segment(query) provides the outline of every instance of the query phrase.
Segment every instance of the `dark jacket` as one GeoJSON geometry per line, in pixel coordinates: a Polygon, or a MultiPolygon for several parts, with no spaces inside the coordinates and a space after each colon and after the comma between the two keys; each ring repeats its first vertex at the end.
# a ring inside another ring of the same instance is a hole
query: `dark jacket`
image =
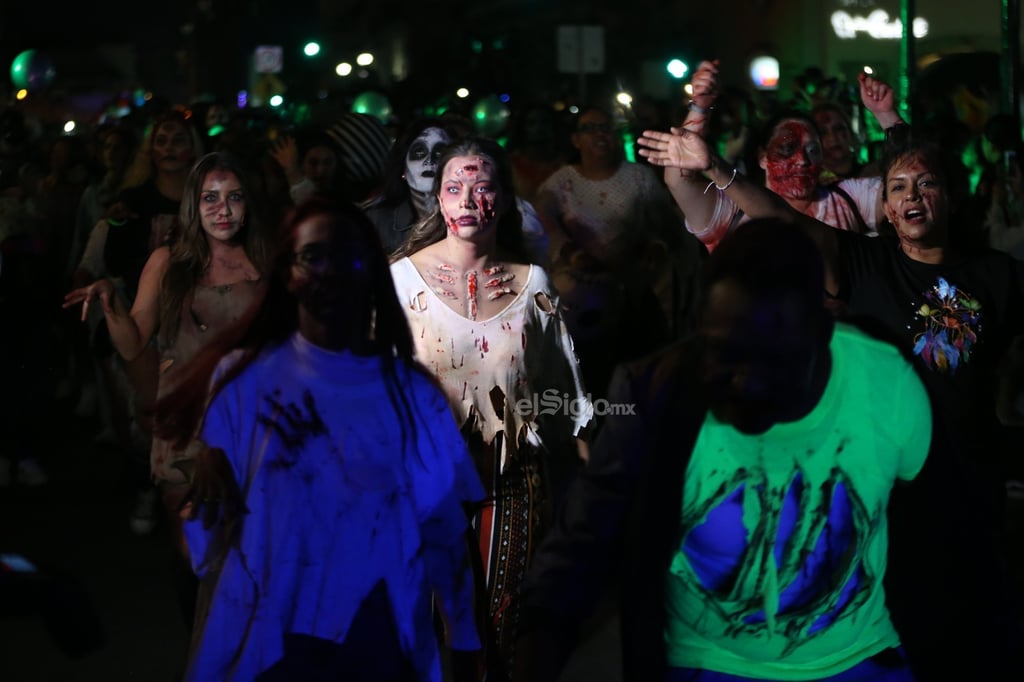
{"type": "Polygon", "coordinates": [[[634,414],[608,415],[593,444],[589,463],[573,482],[554,525],[538,549],[521,592],[520,654],[517,658],[518,678],[535,682],[555,679],[576,641],[579,628],[595,608],[611,579],[619,586],[625,680],[659,680],[665,677],[666,656],[663,638],[665,619],[664,578],[681,537],[680,516],[683,476],[708,407],[697,381],[697,339],[691,336],[645,358],[617,367],[608,392],[609,405],[631,407],[634,414]]]}

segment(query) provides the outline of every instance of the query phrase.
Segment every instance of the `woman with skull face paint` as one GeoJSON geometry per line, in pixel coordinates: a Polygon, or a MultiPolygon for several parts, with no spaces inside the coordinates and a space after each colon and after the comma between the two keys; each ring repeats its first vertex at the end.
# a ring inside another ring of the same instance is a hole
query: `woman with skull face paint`
{"type": "Polygon", "coordinates": [[[395,682],[441,682],[441,653],[433,624],[443,621],[445,641],[453,650],[479,650],[466,506],[482,500],[483,491],[442,390],[413,356],[413,342],[374,228],[356,206],[315,197],[289,210],[278,238],[282,246],[264,305],[252,325],[233,329],[197,357],[185,382],[159,406],[170,414],[199,403],[199,413],[178,424],[171,436],[187,438],[197,420],[202,443],[185,513],[185,529],[194,569],[208,588],[191,649],[185,680],[263,680],[336,679],[395,682]]]}
{"type": "Polygon", "coordinates": [[[557,294],[542,267],[528,264],[522,249],[521,215],[516,208],[511,172],[504,150],[491,139],[469,138],[449,146],[439,160],[433,192],[439,203],[429,217],[415,226],[408,242],[394,255],[391,271],[421,359],[440,381],[468,443],[488,495],[475,516],[490,627],[488,669],[494,680],[510,674],[518,610],[518,587],[537,542],[542,538],[561,489],[585,451],[580,440],[594,409],[584,389],[572,342],[559,310],[557,294]]]}
{"type": "Polygon", "coordinates": [[[366,209],[366,213],[376,227],[386,253],[392,253],[402,245],[408,237],[413,224],[429,215],[434,207],[436,199],[431,193],[437,169],[437,162],[443,149],[450,141],[467,133],[469,129],[450,120],[437,117],[422,117],[409,124],[399,139],[392,145],[386,167],[382,194],[377,201],[366,209]]]}
{"type": "MultiPolygon", "coordinates": [[[[427,217],[434,208],[436,198],[431,194],[439,157],[447,144],[471,134],[470,123],[451,117],[426,117],[415,120],[391,149],[381,196],[366,208],[366,212],[377,228],[386,252],[393,253],[400,248],[409,237],[412,226],[427,217]]],[[[517,196],[516,204],[522,216],[523,230],[530,261],[542,265],[547,263],[548,241],[544,228],[532,204],[517,196]]]]}

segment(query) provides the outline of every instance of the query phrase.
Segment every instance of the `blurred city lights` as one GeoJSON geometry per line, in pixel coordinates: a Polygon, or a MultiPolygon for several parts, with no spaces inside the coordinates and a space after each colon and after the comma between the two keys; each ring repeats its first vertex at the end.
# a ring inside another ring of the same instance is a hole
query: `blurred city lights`
{"type": "Polygon", "coordinates": [[[750,77],[755,87],[761,90],[774,90],[778,88],[778,84],[780,72],[779,67],[779,63],[776,58],[768,56],[760,56],[751,60],[749,70],[750,77]]]}
{"type": "MultiPolygon", "coordinates": [[[[876,39],[888,39],[893,40],[902,38],[903,30],[902,20],[898,17],[890,17],[888,13],[881,9],[874,9],[866,16],[855,16],[841,10],[833,13],[830,18],[835,35],[841,39],[855,39],[860,32],[876,39]]],[[[915,38],[922,38],[928,36],[929,26],[927,19],[915,17],[912,22],[912,29],[915,38]]]]}
{"type": "Polygon", "coordinates": [[[366,52],[358,54],[356,58],[356,63],[360,66],[369,66],[374,62],[374,58],[373,54],[366,52]]]}
{"type": "Polygon", "coordinates": [[[462,99],[467,98],[470,93],[468,89],[463,87],[456,90],[456,96],[462,99]]]}
{"type": "Polygon", "coordinates": [[[672,59],[667,63],[666,68],[669,74],[676,79],[682,79],[689,70],[688,64],[679,59],[672,59]]]}
{"type": "Polygon", "coordinates": [[[345,77],[351,74],[353,70],[353,68],[351,64],[347,62],[341,62],[336,65],[335,70],[336,74],[341,77],[345,77]]]}
{"type": "Polygon", "coordinates": [[[320,45],[314,41],[310,41],[303,48],[303,52],[307,57],[311,57],[315,56],[319,54],[321,49],[320,45]]]}

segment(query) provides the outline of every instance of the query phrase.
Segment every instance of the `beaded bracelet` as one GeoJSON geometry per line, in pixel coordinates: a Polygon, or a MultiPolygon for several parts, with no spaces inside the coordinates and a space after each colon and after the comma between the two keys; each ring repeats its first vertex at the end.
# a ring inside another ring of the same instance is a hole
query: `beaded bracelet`
{"type": "Polygon", "coordinates": [[[732,176],[726,185],[722,186],[718,186],[713,180],[708,184],[703,193],[706,194],[711,188],[713,186],[720,191],[724,191],[728,189],[733,183],[737,176],[738,170],[734,167],[732,172],[732,176]]]}

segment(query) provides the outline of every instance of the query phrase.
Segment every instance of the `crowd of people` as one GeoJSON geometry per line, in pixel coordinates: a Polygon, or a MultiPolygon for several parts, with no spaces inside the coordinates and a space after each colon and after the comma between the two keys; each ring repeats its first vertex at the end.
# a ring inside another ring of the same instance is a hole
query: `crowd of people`
{"type": "Polygon", "coordinates": [[[214,127],[193,108],[167,105],[77,136],[34,136],[18,109],[4,111],[0,174],[0,315],[25,323],[0,330],[4,402],[0,414],[0,485],[46,485],[48,460],[34,451],[47,405],[59,399],[94,425],[96,442],[120,452],[134,502],[124,520],[137,535],[166,532],[182,617],[191,634],[183,680],[355,680],[475,682],[557,680],[591,617],[619,621],[624,679],[672,682],[1010,680],[1024,672],[1024,596],[1011,571],[1005,524],[1008,483],[1024,476],[1019,458],[1024,426],[1024,220],[1020,132],[992,127],[981,158],[998,159],[972,188],[960,154],[927,127],[903,120],[890,85],[862,73],[853,88],[886,137],[878,155],[860,156],[848,101],[783,101],[752,114],[709,59],[694,70],[690,102],[662,129],[637,130],[635,151],[619,135],[627,119],[611,106],[590,105],[568,114],[533,104],[513,114],[507,138],[483,134],[471,119],[448,113],[387,120],[353,113],[292,127],[222,111],[214,127]]]}

